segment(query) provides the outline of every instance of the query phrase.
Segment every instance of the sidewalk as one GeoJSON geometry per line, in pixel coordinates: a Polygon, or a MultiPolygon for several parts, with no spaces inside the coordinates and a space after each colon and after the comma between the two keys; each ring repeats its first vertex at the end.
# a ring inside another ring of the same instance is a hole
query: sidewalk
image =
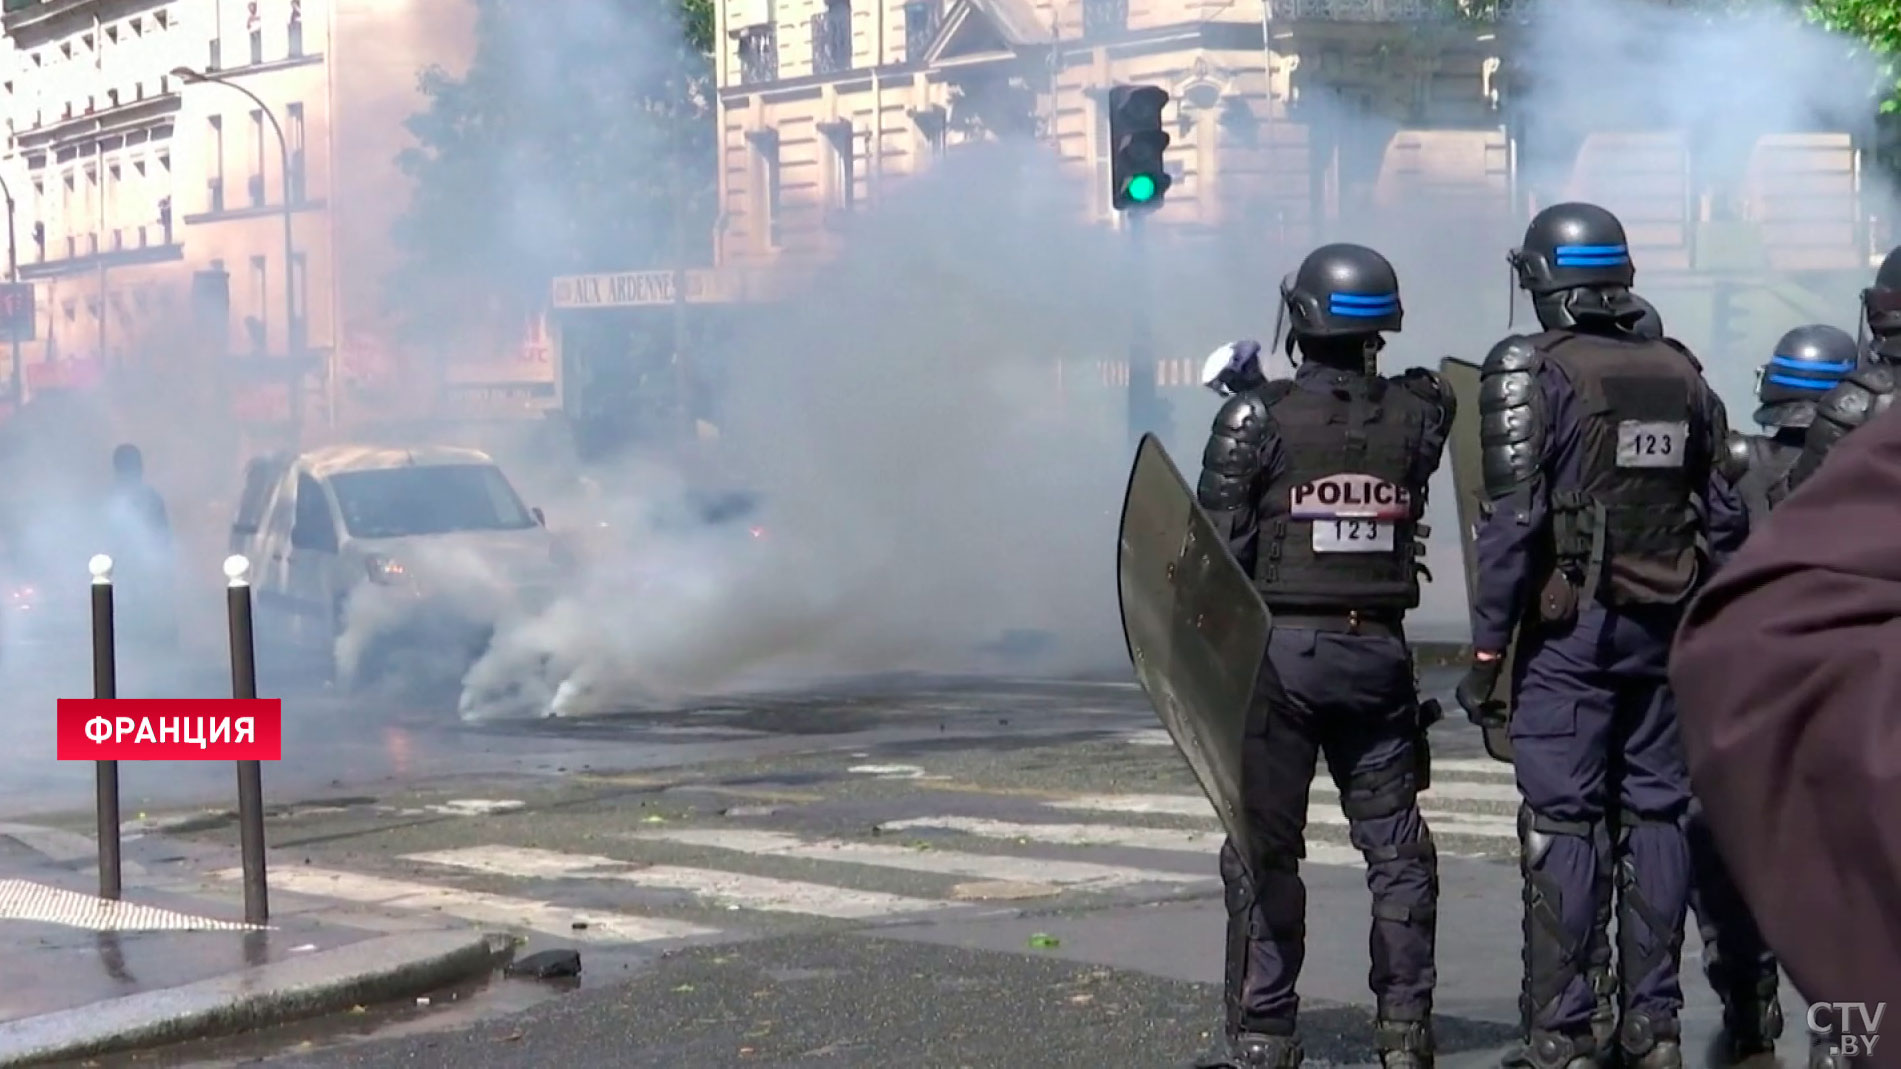
{"type": "Polygon", "coordinates": [[[69,833],[0,822],[0,1067],[40,1064],[229,1034],[422,993],[490,970],[506,951],[507,941],[438,920],[339,910],[334,902],[273,895],[269,927],[246,926],[240,885],[202,877],[210,868],[234,868],[237,856],[208,857],[203,849],[150,835],[125,843],[121,901],[99,899],[95,847],[91,839],[69,833]]]}

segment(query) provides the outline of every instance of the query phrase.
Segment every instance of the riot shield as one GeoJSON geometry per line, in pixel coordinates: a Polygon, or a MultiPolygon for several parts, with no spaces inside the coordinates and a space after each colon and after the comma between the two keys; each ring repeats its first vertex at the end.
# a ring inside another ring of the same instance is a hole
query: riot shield
{"type": "Polygon", "coordinates": [[[1118,592],[1125,639],[1137,679],[1236,845],[1251,843],[1242,796],[1242,744],[1252,692],[1264,657],[1271,618],[1252,582],[1158,440],[1145,434],[1138,444],[1121,515],[1118,560],[1118,592]]]}
{"type": "MultiPolygon", "coordinates": [[[[1476,535],[1485,498],[1481,451],[1479,400],[1480,366],[1448,356],[1441,361],[1440,374],[1457,398],[1457,410],[1448,445],[1452,463],[1459,530],[1468,595],[1468,607],[1476,600],[1478,574],[1476,535]]],[[[1495,760],[1512,762],[1512,749],[1507,729],[1502,726],[1483,730],[1485,749],[1495,760]]],[[[1513,655],[1508,646],[1499,683],[1492,697],[1509,714],[1510,706],[1513,655]]]]}

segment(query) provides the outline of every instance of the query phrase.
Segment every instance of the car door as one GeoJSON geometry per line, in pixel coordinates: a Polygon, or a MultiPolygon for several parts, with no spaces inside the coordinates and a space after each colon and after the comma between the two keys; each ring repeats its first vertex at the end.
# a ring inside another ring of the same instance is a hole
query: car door
{"type": "Polygon", "coordinates": [[[313,646],[333,642],[337,631],[335,588],[339,538],[328,496],[315,478],[301,472],[296,481],[294,519],[290,537],[287,591],[305,625],[300,630],[313,646]]]}

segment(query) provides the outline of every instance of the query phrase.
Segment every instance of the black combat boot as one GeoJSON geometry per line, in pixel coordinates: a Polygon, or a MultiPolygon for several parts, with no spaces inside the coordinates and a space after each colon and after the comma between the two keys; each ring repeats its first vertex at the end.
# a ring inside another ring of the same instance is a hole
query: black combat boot
{"type": "Polygon", "coordinates": [[[1618,1030],[1618,1042],[1621,1065],[1626,1069],[1684,1069],[1679,1023],[1675,1018],[1656,1018],[1641,1012],[1626,1012],[1618,1030]]]}
{"type": "Polygon", "coordinates": [[[1384,1069],[1433,1069],[1435,1058],[1435,1047],[1430,1017],[1414,1020],[1381,1017],[1375,1024],[1375,1037],[1380,1063],[1384,1069]]]}
{"type": "Polygon", "coordinates": [[[1727,990],[1717,989],[1724,1007],[1723,1020],[1727,1063],[1733,1065],[1774,1051],[1776,1042],[1783,1033],[1785,1021],[1778,999],[1778,977],[1773,972],[1727,990]]]}
{"type": "Polygon", "coordinates": [[[1210,1056],[1196,1063],[1196,1069],[1299,1069],[1304,1059],[1303,1047],[1289,1025],[1285,1034],[1271,1034],[1264,1032],[1243,1032],[1230,1038],[1227,1043],[1227,1050],[1210,1056]]]}

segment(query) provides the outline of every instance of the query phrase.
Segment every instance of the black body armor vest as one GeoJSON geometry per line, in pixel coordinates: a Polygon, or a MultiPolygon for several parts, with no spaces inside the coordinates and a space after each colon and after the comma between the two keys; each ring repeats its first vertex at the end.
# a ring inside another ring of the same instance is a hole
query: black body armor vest
{"type": "Polygon", "coordinates": [[[1641,343],[1568,332],[1550,332],[1533,339],[1545,360],[1560,367],[1572,385],[1579,406],[1581,454],[1576,485],[1552,487],[1554,552],[1559,566],[1582,581],[1582,591],[1613,606],[1677,603],[1688,594],[1701,566],[1702,524],[1695,503],[1714,462],[1707,419],[1698,401],[1706,389],[1699,367],[1687,353],[1664,341],[1641,343]]]}
{"type": "Polygon", "coordinates": [[[1259,510],[1261,537],[1256,560],[1256,582],[1268,607],[1279,611],[1363,611],[1402,612],[1418,606],[1422,547],[1420,526],[1426,487],[1412,484],[1428,415],[1426,403],[1385,379],[1369,378],[1332,391],[1297,388],[1267,393],[1274,433],[1283,445],[1283,470],[1265,488],[1259,510]]]}

